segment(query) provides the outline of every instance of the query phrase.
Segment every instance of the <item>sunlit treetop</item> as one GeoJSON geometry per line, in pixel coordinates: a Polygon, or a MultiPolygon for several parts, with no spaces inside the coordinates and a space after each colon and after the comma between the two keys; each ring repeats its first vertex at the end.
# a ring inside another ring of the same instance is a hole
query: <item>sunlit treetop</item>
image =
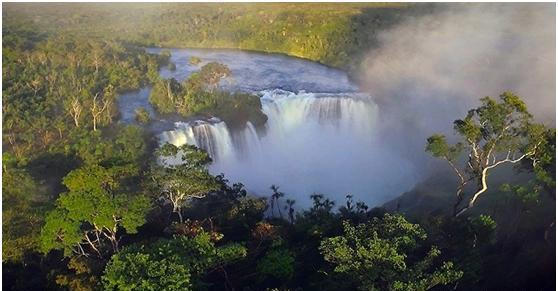
{"type": "Polygon", "coordinates": [[[448,143],[444,135],[436,134],[428,138],[426,148],[433,156],[447,161],[460,180],[457,190],[457,199],[454,209],[454,215],[460,215],[473,206],[479,196],[488,189],[487,181],[488,171],[501,165],[523,162],[529,162],[535,167],[546,156],[549,149],[548,129],[544,125],[535,123],[525,104],[520,97],[510,92],[505,92],[500,95],[498,101],[488,96],[481,99],[481,106],[470,110],[465,118],[454,121],[454,129],[458,135],[459,141],[453,144],[448,143]],[[466,205],[460,205],[464,198],[465,186],[471,181],[477,184],[475,190],[466,205]],[[460,164],[463,153],[467,155],[466,163],[461,168],[460,164]]]}

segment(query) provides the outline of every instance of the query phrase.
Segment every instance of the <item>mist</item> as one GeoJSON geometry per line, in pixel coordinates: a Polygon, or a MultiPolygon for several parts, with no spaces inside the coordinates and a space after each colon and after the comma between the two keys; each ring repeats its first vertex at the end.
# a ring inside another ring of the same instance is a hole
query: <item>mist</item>
{"type": "MultiPolygon", "coordinates": [[[[424,152],[426,138],[436,132],[453,135],[452,122],[456,119],[464,117],[468,109],[478,106],[480,98],[486,96],[496,97],[504,91],[511,91],[523,98],[537,121],[552,125],[555,123],[555,62],[555,6],[550,3],[540,4],[452,4],[438,5],[432,14],[411,17],[378,35],[379,45],[367,54],[359,78],[360,86],[370,94],[379,107],[379,123],[387,144],[399,150],[402,156],[413,161],[422,168],[438,168],[438,164],[424,152]]],[[[421,171],[422,176],[428,176],[430,171],[421,171]]]]}

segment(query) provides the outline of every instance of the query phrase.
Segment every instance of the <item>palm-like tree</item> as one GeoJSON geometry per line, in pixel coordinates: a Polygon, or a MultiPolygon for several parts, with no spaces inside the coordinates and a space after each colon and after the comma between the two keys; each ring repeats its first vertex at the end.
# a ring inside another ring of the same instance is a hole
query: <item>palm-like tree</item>
{"type": "Polygon", "coordinates": [[[293,206],[295,202],[295,200],[287,199],[286,202],[288,204],[284,206],[285,210],[289,209],[288,210],[288,212],[290,223],[293,224],[294,222],[294,210],[293,206]]]}
{"type": "Polygon", "coordinates": [[[275,204],[276,202],[277,206],[281,219],[282,217],[281,208],[280,208],[278,199],[285,195],[284,193],[279,191],[279,187],[275,185],[272,185],[270,188],[273,192],[271,196],[271,202],[272,216],[274,216],[274,213],[275,204]]]}

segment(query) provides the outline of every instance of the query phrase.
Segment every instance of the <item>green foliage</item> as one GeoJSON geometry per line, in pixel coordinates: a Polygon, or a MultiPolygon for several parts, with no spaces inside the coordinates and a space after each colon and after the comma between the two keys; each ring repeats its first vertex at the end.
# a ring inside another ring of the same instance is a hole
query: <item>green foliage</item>
{"type": "Polygon", "coordinates": [[[25,170],[19,169],[6,164],[4,159],[2,175],[2,261],[20,262],[23,258],[26,252],[34,251],[38,250],[38,239],[40,232],[40,228],[43,218],[43,204],[41,195],[44,191],[32,178],[25,170]]]}
{"type": "Polygon", "coordinates": [[[267,117],[261,110],[262,107],[260,98],[255,95],[243,93],[233,93],[217,90],[216,89],[221,79],[231,75],[230,69],[226,66],[215,62],[211,62],[203,66],[198,72],[194,73],[186,80],[181,84],[177,80],[173,79],[166,80],[162,79],[156,82],[149,97],[150,101],[159,112],[164,113],[178,113],[184,116],[200,115],[211,117],[217,117],[227,122],[227,125],[234,127],[243,127],[249,121],[256,126],[263,125],[267,121],[267,117]]]}
{"type": "MultiPolygon", "coordinates": [[[[505,164],[529,163],[533,165],[530,170],[537,172],[543,184],[553,185],[553,180],[539,164],[542,159],[543,164],[554,161],[555,142],[551,139],[554,131],[547,128],[543,125],[534,123],[532,115],[528,111],[526,106],[520,97],[510,92],[505,92],[500,95],[499,100],[495,100],[490,97],[481,98],[481,106],[470,110],[465,118],[454,121],[454,128],[461,141],[452,145],[448,144],[444,136],[439,134],[435,134],[427,139],[426,151],[431,153],[435,157],[446,160],[455,172],[459,179],[457,190],[457,200],[454,206],[454,215],[460,215],[474,205],[478,197],[488,189],[487,179],[489,170],[505,164]],[[477,185],[465,206],[461,206],[461,202],[465,199],[465,188],[470,181],[474,181],[477,185]],[[457,163],[460,156],[463,151],[468,155],[468,159],[462,168],[457,163]]],[[[525,191],[521,189],[516,189],[520,193],[525,191]]]]}
{"type": "Polygon", "coordinates": [[[106,168],[96,165],[88,165],[73,171],[64,178],[64,184],[70,191],[60,194],[55,207],[46,217],[46,222],[41,232],[41,249],[45,252],[55,249],[63,249],[65,255],[69,256],[73,253],[82,254],[93,253],[102,257],[105,245],[102,241],[106,238],[112,244],[112,251],[118,251],[118,230],[124,230],[128,233],[137,233],[137,228],[145,222],[145,216],[150,207],[150,201],[144,196],[132,196],[119,192],[119,178],[122,174],[118,168],[106,168]],[[91,249],[86,251],[82,244],[91,249]]]}
{"type": "Polygon", "coordinates": [[[448,144],[444,135],[436,134],[427,139],[426,151],[431,153],[435,157],[439,158],[443,158],[453,162],[459,157],[463,150],[463,143],[457,143],[454,145],[450,145],[448,144]]]}
{"type": "Polygon", "coordinates": [[[489,272],[490,266],[488,257],[494,254],[495,249],[500,246],[493,247],[497,243],[496,230],[497,224],[493,218],[487,215],[479,215],[460,218],[456,218],[449,216],[429,216],[424,224],[429,234],[428,239],[430,243],[439,247],[442,252],[442,257],[453,262],[456,268],[463,271],[463,276],[459,282],[459,286],[474,286],[481,280],[487,277],[484,275],[489,272]]]}
{"type": "Polygon", "coordinates": [[[392,290],[410,291],[421,290],[429,290],[438,285],[447,285],[459,280],[463,276],[463,272],[457,271],[455,270],[452,262],[444,262],[441,267],[433,272],[433,273],[426,276],[421,276],[423,271],[427,268],[427,262],[428,264],[441,253],[436,249],[432,249],[428,254],[421,266],[411,271],[413,272],[409,279],[417,281],[404,282],[400,281],[393,282],[392,290]],[[412,276],[417,275],[421,277],[412,278],[412,276]]]}
{"type": "Polygon", "coordinates": [[[162,239],[149,246],[131,246],[114,255],[105,270],[103,277],[103,284],[106,290],[194,290],[197,282],[204,273],[211,268],[224,265],[246,256],[246,249],[238,244],[234,244],[218,247],[211,240],[211,235],[205,231],[192,238],[181,236],[168,240],[162,239]]]}
{"type": "Polygon", "coordinates": [[[199,71],[191,75],[185,83],[186,90],[191,92],[196,93],[203,90],[213,90],[223,78],[229,77],[231,73],[230,69],[225,65],[215,62],[210,62],[202,67],[199,71]]]}
{"type": "Polygon", "coordinates": [[[99,269],[99,261],[90,260],[83,256],[76,256],[69,258],[67,266],[69,272],[65,272],[56,276],[56,283],[60,286],[66,287],[70,290],[81,291],[91,291],[98,290],[101,286],[100,281],[100,277],[96,275],[97,269],[99,269]]]}
{"type": "Polygon", "coordinates": [[[344,274],[359,284],[359,288],[363,290],[426,290],[438,285],[444,285],[457,281],[463,273],[453,270],[453,265],[449,262],[444,263],[442,267],[434,268],[434,260],[441,254],[435,246],[422,259],[416,259],[416,252],[420,249],[420,242],[426,239],[426,232],[418,225],[407,222],[402,216],[386,214],[382,219],[374,218],[368,223],[360,224],[355,227],[344,221],[344,235],[325,239],[321,243],[320,248],[325,260],[335,265],[334,271],[344,274]],[[413,262],[411,258],[415,258],[413,262]]]}
{"type": "Polygon", "coordinates": [[[151,186],[158,197],[162,197],[172,204],[173,210],[179,217],[179,222],[183,222],[182,207],[190,200],[194,198],[203,198],[210,192],[215,191],[219,189],[219,185],[216,180],[208,171],[205,167],[211,160],[208,154],[194,146],[186,144],[180,147],[167,143],[160,148],[158,152],[162,165],[156,165],[152,167],[151,176],[153,182],[151,186]],[[180,159],[182,161],[174,164],[166,162],[165,159],[180,159]]]}
{"type": "MultiPolygon", "coordinates": [[[[60,287],[72,290],[99,290],[101,271],[111,254],[101,284],[108,290],[268,289],[277,288],[339,290],[365,289],[426,290],[458,281],[460,289],[480,289],[488,282],[498,290],[500,278],[520,277],[514,283],[529,277],[529,288],[540,289],[539,274],[548,274],[548,265],[532,267],[553,257],[552,228],[546,229],[547,217],[523,208],[513,216],[529,215],[515,236],[521,236],[520,243],[510,244],[510,233],[502,229],[502,217],[485,215],[423,223],[429,234],[402,218],[348,199],[337,213],[333,201],[320,194],[312,194],[313,206],[295,215],[294,200],[287,199],[289,224],[282,218],[266,219],[267,200],[250,196],[240,182],[232,185],[222,176],[212,177],[205,167],[212,161],[206,153],[191,146],[164,145],[157,154],[159,161],[184,159],[180,165],[156,165],[143,177],[147,162],[145,134],[140,127],[117,125],[116,95],[153,83],[151,101],[159,112],[218,117],[231,126],[245,126],[247,120],[257,126],[266,123],[258,96],[218,91],[218,82],[232,73],[226,66],[210,62],[186,81],[162,80],[157,71],[162,65],[173,69],[168,49],[159,55],[148,54],[137,46],[241,48],[290,54],[345,68],[353,68],[376,41],[377,31],[393,23],[412,10],[399,4],[200,4],[3,4],[3,169],[2,190],[3,261],[8,285],[16,289],[53,289],[54,280],[60,287]],[[170,231],[188,224],[168,224],[168,201],[179,216],[203,221],[213,232],[161,240],[170,231]],[[147,216],[152,200],[136,192],[154,193],[162,204],[147,216]],[[228,245],[217,247],[214,229],[224,232],[228,245]],[[57,251],[43,256],[34,253],[38,250],[61,249],[69,258],[62,259],[57,251]],[[279,239],[286,241],[289,247],[268,244],[279,239]],[[496,236],[496,220],[503,239],[496,236]],[[61,176],[66,189],[58,190],[61,176]],[[266,280],[253,280],[259,273],[266,280]],[[55,205],[50,204],[61,190],[55,205]],[[235,242],[246,241],[246,248],[235,242]]],[[[453,124],[461,140],[451,145],[442,134],[429,137],[426,151],[457,166],[465,154],[478,155],[463,172],[464,180],[483,184],[478,178],[493,152],[501,159],[509,152],[509,159],[529,155],[516,164],[518,169],[535,173],[531,183],[506,187],[525,201],[544,201],[541,192],[555,199],[555,130],[534,123],[520,97],[505,92],[498,100],[483,97],[481,105],[453,124]]],[[[283,194],[275,187],[272,200],[274,212],[283,194]]],[[[190,63],[200,65],[202,60],[192,56],[190,63]]],[[[140,123],[148,114],[138,113],[140,123]]]]}
{"type": "MultiPolygon", "coordinates": [[[[67,36],[51,36],[47,38],[33,39],[33,50],[21,50],[16,43],[3,43],[3,48],[10,53],[3,55],[3,85],[2,92],[4,104],[3,111],[3,136],[6,141],[6,150],[13,153],[17,158],[32,157],[40,153],[62,147],[73,142],[71,137],[81,134],[75,131],[90,133],[91,129],[97,130],[113,123],[117,116],[116,99],[117,93],[127,90],[140,88],[149,82],[148,73],[154,71],[158,76],[157,69],[165,61],[164,57],[147,54],[142,50],[114,41],[102,41],[87,37],[83,39],[67,36]]],[[[14,34],[11,38],[28,38],[28,35],[14,34]]]]}
{"type": "Polygon", "coordinates": [[[183,90],[182,86],[176,79],[172,78],[168,80],[160,79],[154,83],[153,87],[150,94],[149,99],[150,103],[154,105],[157,110],[162,113],[170,113],[175,112],[175,108],[174,99],[181,95],[183,90]]]}
{"type": "Polygon", "coordinates": [[[531,115],[527,112],[526,107],[522,100],[517,96],[509,92],[504,92],[500,97],[500,103],[489,97],[485,97],[481,99],[482,105],[476,109],[470,110],[465,119],[454,121],[454,127],[457,133],[461,135],[466,141],[478,143],[482,141],[485,149],[493,147],[500,149],[509,145],[513,149],[517,148],[515,144],[517,138],[523,137],[527,133],[530,126],[530,122],[531,115]]]}
{"type": "Polygon", "coordinates": [[[277,279],[284,280],[289,280],[293,276],[295,259],[292,253],[288,250],[279,248],[280,249],[273,249],[269,250],[266,254],[258,263],[258,269],[260,273],[264,276],[270,276],[277,279]]]}
{"type": "Polygon", "coordinates": [[[341,224],[340,217],[333,212],[333,209],[335,202],[326,197],[322,194],[314,194],[310,196],[313,201],[313,205],[310,209],[303,211],[303,213],[297,217],[297,223],[295,226],[305,233],[309,237],[318,241],[324,237],[333,233],[338,229],[341,228],[341,224]]]}
{"type": "Polygon", "coordinates": [[[197,65],[201,63],[202,62],[201,58],[200,58],[196,56],[191,56],[189,59],[189,64],[193,65],[197,65]]]}
{"type": "Polygon", "coordinates": [[[556,131],[553,127],[549,129],[538,126],[530,133],[535,136],[540,135],[542,138],[539,146],[540,150],[537,151],[532,160],[523,161],[518,168],[519,171],[525,171],[534,172],[535,176],[529,183],[525,184],[515,185],[505,184],[501,186],[501,190],[505,192],[510,192],[516,195],[524,202],[535,202],[540,203],[541,199],[540,194],[545,193],[555,200],[555,192],[556,184],[555,180],[556,174],[555,170],[556,160],[556,131]],[[542,134],[539,130],[543,130],[542,134]]]}
{"type": "Polygon", "coordinates": [[[211,158],[209,156],[205,151],[201,150],[193,145],[185,144],[179,147],[169,143],[166,143],[157,150],[159,155],[163,158],[167,158],[176,157],[180,154],[180,158],[186,163],[181,164],[185,167],[192,168],[199,168],[204,166],[212,162],[211,158]]]}
{"type": "Polygon", "coordinates": [[[329,3],[298,3],[202,4],[169,4],[157,5],[147,4],[81,4],[52,6],[44,5],[29,6],[14,4],[6,6],[6,22],[15,22],[15,19],[32,19],[42,31],[101,37],[105,39],[117,39],[145,46],[215,48],[231,48],[283,53],[321,62],[333,66],[346,68],[355,67],[362,61],[362,57],[377,41],[376,36],[381,29],[388,27],[408,14],[415,13],[412,5],[393,3],[329,3]]]}
{"type": "Polygon", "coordinates": [[[181,265],[175,257],[156,259],[149,254],[136,252],[123,251],[114,255],[106,269],[103,278],[103,283],[106,290],[192,290],[192,285],[190,281],[190,272],[188,268],[182,264],[181,265]]]}
{"type": "Polygon", "coordinates": [[[114,136],[105,136],[100,132],[90,132],[82,130],[76,130],[69,136],[70,142],[60,149],[53,149],[53,152],[61,152],[68,156],[76,156],[85,164],[100,164],[107,167],[120,166],[136,167],[138,163],[146,153],[146,148],[143,129],[136,126],[129,125],[124,127],[115,127],[113,130],[115,131],[114,136]]]}
{"type": "Polygon", "coordinates": [[[137,108],[135,111],[135,119],[138,123],[142,124],[146,124],[149,123],[150,119],[150,115],[148,111],[145,108],[141,107],[142,108],[137,108]]]}
{"type": "Polygon", "coordinates": [[[497,225],[495,221],[488,215],[483,214],[471,220],[471,225],[472,231],[476,233],[476,237],[479,241],[483,242],[487,242],[491,240],[494,233],[497,225]]]}

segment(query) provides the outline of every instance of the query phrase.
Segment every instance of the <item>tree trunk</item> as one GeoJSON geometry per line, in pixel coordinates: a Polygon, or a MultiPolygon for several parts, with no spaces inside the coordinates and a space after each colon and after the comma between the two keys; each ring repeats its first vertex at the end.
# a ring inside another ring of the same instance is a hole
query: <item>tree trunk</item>
{"type": "Polygon", "coordinates": [[[174,202],[173,200],[173,212],[177,214],[179,218],[179,222],[182,223],[183,223],[183,217],[181,212],[181,208],[177,203],[179,202],[174,202]]]}
{"type": "Polygon", "coordinates": [[[102,259],[102,255],[99,250],[90,239],[87,232],[86,234],[85,232],[85,237],[87,242],[92,249],[96,252],[100,259],[101,257],[102,259]]]}
{"type": "Polygon", "coordinates": [[[457,217],[461,215],[468,210],[468,209],[473,207],[478,197],[488,189],[487,183],[486,178],[487,180],[487,175],[489,168],[484,168],[481,175],[480,183],[481,188],[477,190],[477,191],[473,196],[467,205],[455,214],[454,216],[457,217]]]}
{"type": "Polygon", "coordinates": [[[281,210],[281,205],[280,207],[279,202],[277,199],[277,207],[279,212],[280,218],[283,218],[281,210]]]}
{"type": "Polygon", "coordinates": [[[101,115],[107,108],[109,104],[109,101],[105,100],[103,100],[103,105],[101,108],[98,104],[97,99],[99,97],[99,93],[97,93],[93,98],[93,104],[91,110],[91,112],[93,120],[93,128],[95,132],[97,129],[97,124],[98,120],[101,115]]]}
{"type": "Polygon", "coordinates": [[[75,126],[78,127],[79,127],[79,118],[81,115],[82,109],[83,109],[77,97],[76,96],[72,102],[70,112],[73,118],[75,126]]]}

